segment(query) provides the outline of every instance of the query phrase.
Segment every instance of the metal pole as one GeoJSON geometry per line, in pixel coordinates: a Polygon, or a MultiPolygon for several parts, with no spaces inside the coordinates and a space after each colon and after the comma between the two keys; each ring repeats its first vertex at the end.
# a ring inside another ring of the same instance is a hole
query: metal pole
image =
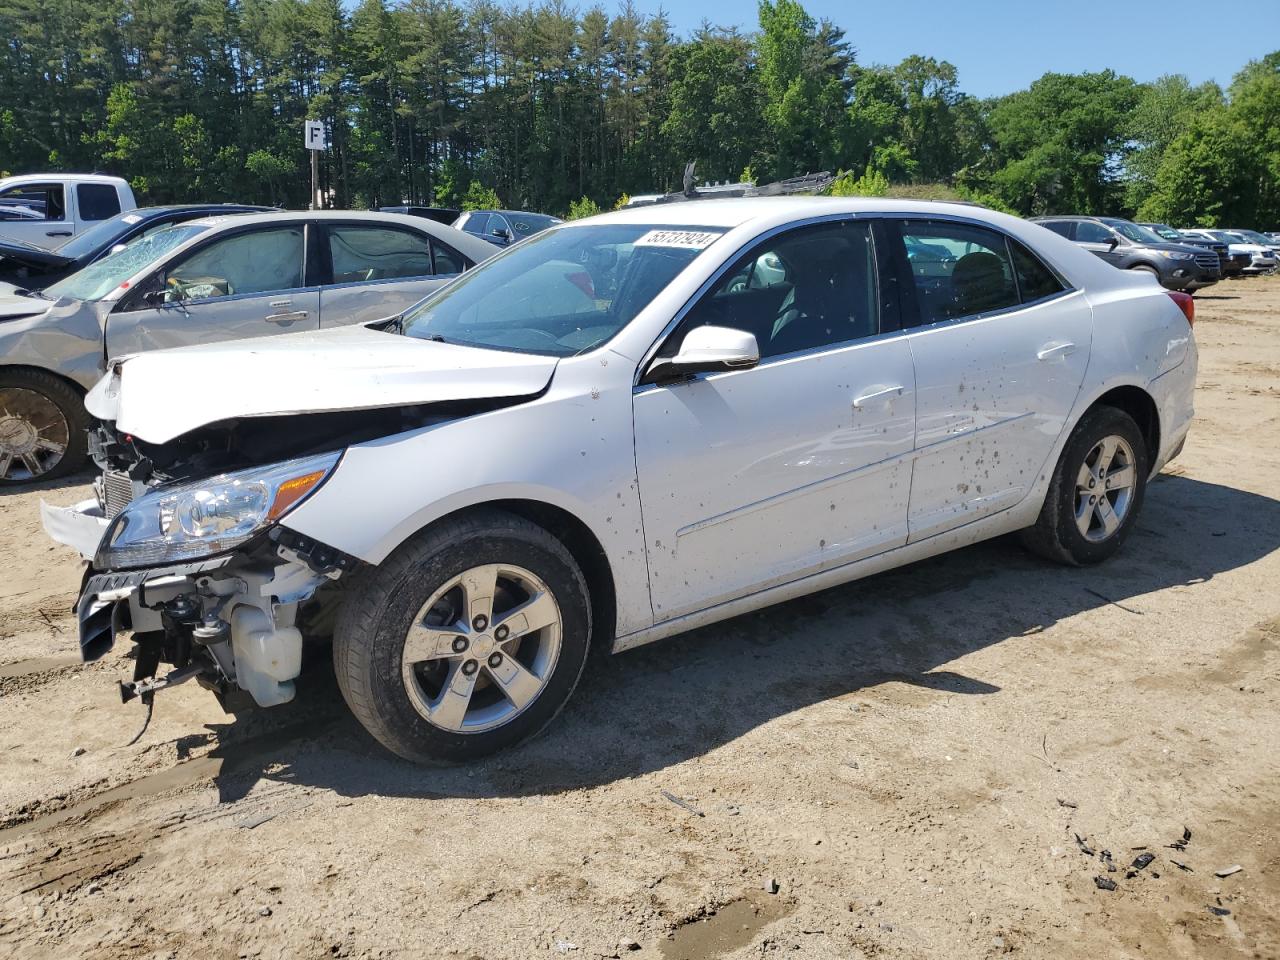
{"type": "Polygon", "coordinates": [[[310,155],[311,175],[311,198],[309,209],[314,210],[319,209],[318,194],[318,151],[313,149],[309,151],[310,155]]]}

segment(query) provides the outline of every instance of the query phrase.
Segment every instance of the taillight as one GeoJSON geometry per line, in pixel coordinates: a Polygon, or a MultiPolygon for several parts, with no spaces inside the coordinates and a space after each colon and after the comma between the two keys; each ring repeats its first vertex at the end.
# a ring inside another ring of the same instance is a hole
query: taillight
{"type": "Polygon", "coordinates": [[[1189,325],[1194,326],[1195,318],[1195,310],[1194,299],[1190,294],[1179,291],[1167,291],[1168,296],[1174,301],[1186,318],[1189,325]]]}

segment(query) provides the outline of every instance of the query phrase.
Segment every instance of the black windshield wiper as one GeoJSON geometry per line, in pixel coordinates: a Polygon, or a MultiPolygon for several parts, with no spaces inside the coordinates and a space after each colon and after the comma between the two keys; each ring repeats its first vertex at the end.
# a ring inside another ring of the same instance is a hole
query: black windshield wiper
{"type": "Polygon", "coordinates": [[[17,295],[26,297],[52,301],[54,299],[41,291],[19,288],[14,291],[17,295]]]}

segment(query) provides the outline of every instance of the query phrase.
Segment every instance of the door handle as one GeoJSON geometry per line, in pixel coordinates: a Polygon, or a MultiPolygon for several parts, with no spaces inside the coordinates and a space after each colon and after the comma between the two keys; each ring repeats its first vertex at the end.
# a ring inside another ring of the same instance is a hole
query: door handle
{"type": "Polygon", "coordinates": [[[60,230],[56,231],[47,231],[45,235],[49,237],[68,237],[72,236],[72,231],[68,230],[60,230]]]}
{"type": "Polygon", "coordinates": [[[1072,354],[1076,351],[1076,344],[1069,342],[1062,342],[1061,341],[1048,343],[1040,349],[1037,354],[1038,361],[1049,361],[1066,357],[1072,354]]]}
{"type": "Polygon", "coordinates": [[[891,398],[891,397],[901,395],[904,390],[903,385],[894,385],[896,386],[874,388],[872,392],[854,398],[853,403],[854,409],[861,409],[867,404],[873,401],[891,398]]]}
{"type": "Polygon", "coordinates": [[[306,319],[309,315],[307,311],[294,311],[290,312],[275,313],[264,317],[265,322],[280,324],[287,324],[306,319]]]}

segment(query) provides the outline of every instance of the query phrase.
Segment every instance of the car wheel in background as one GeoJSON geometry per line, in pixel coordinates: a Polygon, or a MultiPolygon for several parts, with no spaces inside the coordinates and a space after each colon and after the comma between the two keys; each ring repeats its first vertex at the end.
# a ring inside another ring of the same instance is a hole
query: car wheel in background
{"type": "Polygon", "coordinates": [[[1071,565],[1094,564],[1109,558],[1119,549],[1131,530],[1142,505],[1151,460],[1144,437],[1131,416],[1113,407],[1099,406],[1085,414],[1072,433],[1061,456],[1036,525],[1021,532],[1023,544],[1043,557],[1071,565]]]}
{"type": "Polygon", "coordinates": [[[588,589],[577,563],[559,540],[531,522],[503,512],[489,510],[440,523],[402,545],[386,561],[356,577],[340,615],[334,639],[334,662],[340,689],[356,717],[375,738],[398,755],[415,762],[448,763],[472,760],[522,742],[542,730],[569,700],[587,660],[591,625],[588,589]]]}
{"type": "Polygon", "coordinates": [[[0,488],[9,488],[35,481],[54,479],[78,469],[86,461],[88,420],[82,398],[74,388],[56,376],[37,370],[0,370],[0,488]]]}

